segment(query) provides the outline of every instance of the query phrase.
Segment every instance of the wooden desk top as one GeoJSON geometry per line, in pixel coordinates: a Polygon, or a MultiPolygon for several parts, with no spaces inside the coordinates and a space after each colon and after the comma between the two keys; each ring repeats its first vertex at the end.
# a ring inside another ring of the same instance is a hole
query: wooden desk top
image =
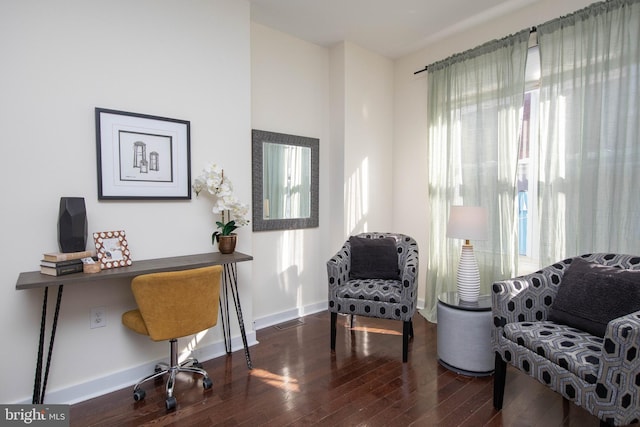
{"type": "Polygon", "coordinates": [[[130,266],[103,270],[98,273],[76,273],[59,276],[49,276],[36,271],[20,273],[16,285],[16,290],[22,290],[47,287],[53,285],[95,282],[100,281],[134,277],[143,274],[197,268],[212,265],[221,265],[253,260],[253,256],[238,252],[230,254],[222,254],[218,252],[206,253],[136,261],[130,266]]]}

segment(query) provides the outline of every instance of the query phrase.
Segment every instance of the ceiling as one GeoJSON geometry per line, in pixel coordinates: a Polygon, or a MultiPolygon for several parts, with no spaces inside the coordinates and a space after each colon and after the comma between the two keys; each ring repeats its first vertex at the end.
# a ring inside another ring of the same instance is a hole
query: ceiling
{"type": "Polygon", "coordinates": [[[342,41],[348,41],[389,58],[394,59],[421,49],[443,38],[531,4],[539,0],[249,0],[251,7],[251,17],[252,21],[318,45],[329,47],[342,41]]]}

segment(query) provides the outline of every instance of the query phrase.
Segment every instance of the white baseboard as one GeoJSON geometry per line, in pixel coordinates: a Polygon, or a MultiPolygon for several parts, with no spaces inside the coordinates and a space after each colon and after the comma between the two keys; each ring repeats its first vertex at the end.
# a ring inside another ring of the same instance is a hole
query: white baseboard
{"type": "Polygon", "coordinates": [[[317,303],[309,305],[308,305],[302,308],[300,312],[300,316],[304,316],[316,313],[327,310],[328,308],[328,304],[327,300],[322,302],[317,303]]]}
{"type": "MultiPolygon", "coordinates": [[[[140,379],[152,373],[157,363],[166,362],[166,358],[153,361],[104,376],[79,384],[63,388],[55,389],[46,392],[45,402],[51,404],[74,404],[129,387],[133,387],[140,379]]],[[[196,349],[194,355],[199,361],[203,362],[226,354],[225,343],[221,341],[196,349]]],[[[232,352],[244,351],[243,343],[241,337],[232,337],[231,344],[232,352]]],[[[247,331],[247,342],[250,347],[258,343],[255,331],[247,331]]],[[[23,404],[31,404],[31,397],[14,403],[23,404]]],[[[212,378],[215,384],[216,379],[212,378]]]]}
{"type": "Polygon", "coordinates": [[[326,301],[325,301],[298,308],[296,308],[282,312],[254,319],[254,329],[258,330],[285,322],[304,316],[326,310],[328,306],[326,301]]]}
{"type": "MultiPolygon", "coordinates": [[[[298,308],[296,308],[282,312],[254,319],[254,329],[258,330],[275,325],[301,317],[319,312],[328,309],[328,303],[325,301],[298,308]]],[[[418,300],[417,304],[418,308],[424,308],[425,302],[424,300],[418,300]]]]}

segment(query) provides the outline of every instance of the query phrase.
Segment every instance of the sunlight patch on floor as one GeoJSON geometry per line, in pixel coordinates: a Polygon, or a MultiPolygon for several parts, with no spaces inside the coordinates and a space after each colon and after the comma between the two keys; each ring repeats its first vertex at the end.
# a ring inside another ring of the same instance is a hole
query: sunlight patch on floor
{"type": "Polygon", "coordinates": [[[354,331],[365,332],[380,334],[391,335],[402,335],[402,333],[398,331],[384,328],[377,328],[362,326],[355,326],[351,328],[350,329],[354,331]]]}
{"type": "Polygon", "coordinates": [[[262,369],[255,368],[250,371],[250,375],[259,379],[267,384],[284,391],[300,392],[300,388],[297,379],[287,376],[283,376],[272,373],[262,369]]]}

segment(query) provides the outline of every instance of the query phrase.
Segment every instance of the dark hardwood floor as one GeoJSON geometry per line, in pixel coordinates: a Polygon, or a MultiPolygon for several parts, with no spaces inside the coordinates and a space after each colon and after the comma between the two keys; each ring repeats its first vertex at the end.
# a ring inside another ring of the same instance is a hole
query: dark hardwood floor
{"type": "Polygon", "coordinates": [[[214,383],[212,389],[204,391],[200,380],[188,374],[180,374],[176,387],[177,409],[168,413],[164,406],[164,383],[146,384],[147,398],[141,402],[133,402],[131,387],[71,406],[71,426],[138,426],[143,425],[193,427],[198,426],[303,426],[312,425],[335,426],[557,426],[598,426],[600,421],[581,408],[565,401],[557,394],[517,370],[509,368],[503,410],[499,412],[492,407],[492,377],[475,378],[458,375],[440,366],[437,361],[436,342],[437,327],[416,313],[413,321],[415,337],[410,343],[409,362],[401,363],[402,323],[398,322],[357,317],[352,331],[347,326],[346,317],[340,315],[336,352],[332,354],[329,347],[329,314],[325,312],[304,317],[298,321],[259,330],[256,337],[260,343],[250,349],[254,368],[248,371],[242,350],[203,363],[214,383]]]}

